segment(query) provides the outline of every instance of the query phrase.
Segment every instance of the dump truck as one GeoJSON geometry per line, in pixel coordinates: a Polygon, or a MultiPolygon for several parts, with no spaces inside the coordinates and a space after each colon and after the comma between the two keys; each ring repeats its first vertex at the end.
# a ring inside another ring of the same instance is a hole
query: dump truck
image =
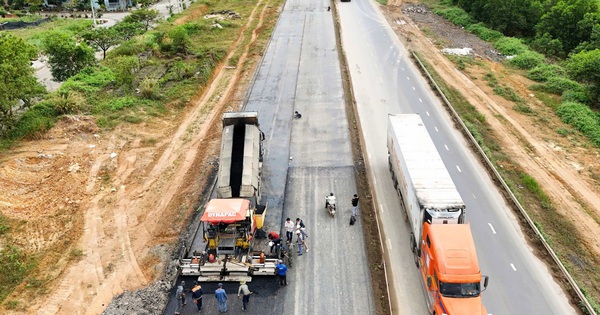
{"type": "Polygon", "coordinates": [[[189,257],[180,261],[181,274],[185,276],[198,276],[198,281],[252,281],[252,276],[263,275],[274,275],[277,257],[269,257],[264,248],[256,249],[257,245],[256,239],[263,237],[266,233],[262,231],[267,205],[261,203],[260,186],[263,150],[262,143],[265,137],[259,127],[257,112],[230,112],[223,115],[223,130],[216,185],[216,197],[210,200],[204,207],[198,230],[201,234],[199,245],[192,249],[189,257]]]}
{"type": "Polygon", "coordinates": [[[479,296],[481,289],[475,295],[471,290],[463,296],[451,296],[440,290],[442,275],[446,284],[466,287],[472,285],[479,289],[483,278],[484,290],[488,282],[487,276],[482,276],[479,270],[475,249],[469,225],[464,225],[466,207],[426,128],[418,114],[391,114],[388,119],[388,129],[387,142],[389,166],[394,186],[401,199],[402,208],[411,228],[410,245],[414,255],[414,259],[423,276],[428,305],[432,314],[480,314],[476,312],[463,312],[461,308],[467,305],[480,305],[476,308],[484,309],[479,296]],[[462,238],[455,242],[456,238],[444,238],[442,232],[451,229],[462,238]],[[451,308],[443,303],[449,303],[446,298],[453,299],[466,297],[475,299],[452,300],[455,306],[451,308]],[[460,311],[449,312],[450,309],[461,309],[460,311]],[[436,246],[424,246],[433,244],[436,246]],[[433,238],[436,242],[432,243],[433,238]]]}

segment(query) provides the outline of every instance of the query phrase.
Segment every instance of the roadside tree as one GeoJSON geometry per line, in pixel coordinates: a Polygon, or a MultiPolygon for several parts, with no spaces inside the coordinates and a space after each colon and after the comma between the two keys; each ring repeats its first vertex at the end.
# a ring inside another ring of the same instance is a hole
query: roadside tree
{"type": "Polygon", "coordinates": [[[43,39],[44,53],[48,56],[50,68],[53,78],[58,81],[64,81],[89,66],[94,66],[97,62],[94,54],[94,50],[88,46],[85,42],[78,43],[71,37],[63,33],[59,33],[55,32],[48,35],[43,39]]]}
{"type": "Polygon", "coordinates": [[[107,58],[106,57],[106,51],[111,47],[116,45],[121,41],[116,31],[112,28],[96,27],[82,34],[82,37],[87,44],[95,48],[103,51],[103,59],[107,58]]]}
{"type": "Polygon", "coordinates": [[[41,96],[45,91],[44,87],[38,82],[35,76],[34,69],[31,65],[31,60],[37,58],[37,52],[35,48],[27,43],[23,40],[8,33],[0,33],[0,134],[5,131],[11,128],[14,121],[14,113],[22,107],[28,107],[32,105],[32,100],[36,97],[41,96]]]}
{"type": "Polygon", "coordinates": [[[124,18],[122,22],[141,22],[144,27],[145,31],[147,31],[152,23],[158,20],[160,14],[158,11],[150,9],[143,8],[138,10],[132,11],[131,14],[124,18]]]}
{"type": "Polygon", "coordinates": [[[135,36],[143,33],[143,29],[144,25],[140,22],[134,21],[136,22],[126,22],[124,21],[119,23],[112,27],[111,27],[121,39],[125,41],[129,40],[135,36]]]}

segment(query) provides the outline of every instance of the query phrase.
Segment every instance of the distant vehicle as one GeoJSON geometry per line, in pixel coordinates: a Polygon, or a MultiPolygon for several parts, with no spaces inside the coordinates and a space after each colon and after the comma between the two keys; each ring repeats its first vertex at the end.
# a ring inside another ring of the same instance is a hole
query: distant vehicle
{"type": "Polygon", "coordinates": [[[352,0],[339,0],[342,2],[349,2],[352,0]]]}
{"type": "Polygon", "coordinates": [[[414,113],[401,115],[389,115],[387,144],[389,157],[389,165],[394,185],[401,199],[403,208],[411,228],[410,243],[416,265],[419,267],[427,297],[428,306],[431,314],[441,315],[474,314],[487,314],[481,300],[480,294],[487,286],[489,278],[480,274],[475,247],[469,225],[465,224],[465,205],[452,180],[419,115],[414,113]],[[483,289],[480,288],[483,278],[483,289]]]}
{"type": "Polygon", "coordinates": [[[185,276],[198,276],[198,281],[250,281],[254,275],[274,275],[278,257],[268,257],[264,250],[255,250],[257,238],[264,238],[265,233],[262,229],[267,208],[267,205],[261,204],[260,185],[264,135],[259,128],[257,112],[230,112],[223,115],[223,130],[216,191],[218,197],[208,201],[201,219],[200,228],[203,234],[204,249],[193,252],[191,256],[180,261],[181,274],[185,276]]]}

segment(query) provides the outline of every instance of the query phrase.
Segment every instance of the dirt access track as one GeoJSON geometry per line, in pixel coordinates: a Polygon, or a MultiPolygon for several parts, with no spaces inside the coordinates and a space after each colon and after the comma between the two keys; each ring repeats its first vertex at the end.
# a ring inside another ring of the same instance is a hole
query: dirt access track
{"type": "MultiPolygon", "coordinates": [[[[38,272],[23,283],[5,301],[17,301],[17,307],[1,310],[7,314],[100,314],[116,294],[143,287],[157,279],[173,260],[169,256],[197,203],[201,191],[215,167],[215,158],[219,145],[221,112],[238,109],[251,76],[241,69],[253,69],[261,56],[242,54],[235,70],[222,67],[216,71],[212,85],[199,93],[185,110],[137,124],[124,124],[111,131],[99,131],[92,117],[66,116],[49,132],[37,140],[24,142],[0,156],[0,211],[19,226],[10,232],[15,243],[29,251],[41,254],[38,272]]],[[[590,170],[597,166],[598,150],[582,147],[579,136],[561,137],[555,131],[566,127],[526,89],[532,83],[520,77],[504,76],[537,112],[548,113],[548,120],[542,124],[531,117],[515,112],[510,103],[494,95],[485,83],[470,79],[458,71],[400,10],[401,0],[382,8],[391,24],[410,49],[418,50],[429,63],[434,65],[442,77],[465,95],[479,110],[502,138],[501,145],[517,159],[551,196],[558,208],[579,227],[588,247],[599,255],[600,251],[598,218],[600,193],[590,170]]],[[[245,27],[250,27],[252,20],[260,20],[248,45],[240,38],[232,48],[248,52],[261,28],[267,7],[258,2],[245,27]]],[[[503,73],[502,66],[485,60],[493,71],[503,73]]]]}

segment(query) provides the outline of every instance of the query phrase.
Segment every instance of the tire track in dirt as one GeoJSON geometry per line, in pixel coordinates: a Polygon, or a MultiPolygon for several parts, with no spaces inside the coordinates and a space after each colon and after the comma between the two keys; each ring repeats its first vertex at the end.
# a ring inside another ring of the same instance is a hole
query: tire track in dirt
{"type": "MultiPolygon", "coordinates": [[[[156,147],[164,147],[161,154],[152,158],[151,169],[144,171],[139,155],[152,155],[152,149],[139,149],[140,138],[132,140],[133,148],[119,150],[118,162],[113,162],[108,153],[98,156],[92,164],[85,188],[87,193],[93,196],[85,213],[85,229],[80,243],[85,250],[83,259],[69,267],[49,296],[32,308],[39,314],[99,314],[115,294],[145,285],[149,281],[138,264],[148,255],[149,247],[146,243],[157,237],[156,232],[164,229],[162,219],[168,213],[173,213],[166,208],[179,208],[171,204],[183,185],[187,174],[202,151],[203,141],[218,120],[240,78],[249,49],[257,37],[257,31],[263,24],[264,16],[268,6],[259,1],[250,15],[237,40],[233,43],[225,60],[216,70],[211,84],[172,135],[164,138],[156,147]],[[224,66],[234,55],[244,40],[243,34],[258,16],[259,22],[252,31],[249,43],[244,46],[235,71],[231,71],[224,66]],[[109,185],[115,188],[98,187],[99,176],[105,167],[112,164],[117,164],[113,179],[109,185]],[[138,185],[132,177],[140,172],[145,173],[138,185]],[[148,204],[153,205],[150,209],[143,207],[148,204]]],[[[128,141],[112,138],[106,146],[113,150],[125,147],[128,141]]]]}

